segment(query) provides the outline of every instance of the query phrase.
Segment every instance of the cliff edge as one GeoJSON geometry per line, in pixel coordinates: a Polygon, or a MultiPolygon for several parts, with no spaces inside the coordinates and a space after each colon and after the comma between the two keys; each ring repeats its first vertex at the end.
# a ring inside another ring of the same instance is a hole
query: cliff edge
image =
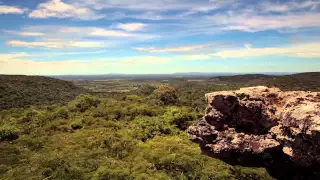
{"type": "Polygon", "coordinates": [[[242,88],[236,91],[223,91],[206,94],[206,99],[208,103],[204,117],[198,121],[195,125],[189,127],[188,131],[191,140],[199,144],[204,153],[213,157],[221,159],[230,164],[259,167],[266,167],[272,176],[279,179],[307,179],[320,178],[320,92],[290,91],[284,92],[277,88],[269,88],[262,86],[256,87],[242,88]]]}

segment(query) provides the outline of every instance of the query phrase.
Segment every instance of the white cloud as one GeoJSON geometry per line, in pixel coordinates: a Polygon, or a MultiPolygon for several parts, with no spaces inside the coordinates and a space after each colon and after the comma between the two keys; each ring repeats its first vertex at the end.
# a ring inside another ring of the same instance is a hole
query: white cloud
{"type": "Polygon", "coordinates": [[[38,53],[30,55],[31,56],[35,57],[40,56],[61,56],[76,55],[82,55],[97,54],[101,54],[107,52],[106,50],[101,50],[99,51],[90,51],[82,52],[84,51],[78,52],[58,52],[42,53],[38,53]]]}
{"type": "Polygon", "coordinates": [[[14,54],[0,54],[0,74],[31,74],[36,75],[40,74],[44,75],[71,74],[104,74],[109,72],[113,72],[115,69],[119,71],[124,69],[124,66],[138,66],[142,67],[149,66],[154,66],[166,64],[174,61],[195,60],[208,59],[208,56],[204,55],[177,56],[164,57],[162,56],[143,56],[121,57],[107,57],[98,59],[82,60],[70,60],[38,61],[30,58],[38,57],[31,54],[23,53],[16,53],[14,54]]]}
{"type": "Polygon", "coordinates": [[[45,34],[45,35],[46,36],[42,38],[51,39],[72,39],[72,40],[77,38],[100,37],[105,37],[109,39],[110,41],[109,37],[113,37],[119,39],[130,41],[130,39],[143,40],[159,37],[151,34],[141,33],[132,33],[120,30],[116,30],[111,28],[112,27],[107,28],[93,27],[88,26],[84,27],[68,26],[29,26],[21,30],[21,33],[31,32],[35,32],[45,34]]]}
{"type": "Polygon", "coordinates": [[[158,1],[150,0],[141,0],[137,1],[127,0],[101,0],[97,1],[87,0],[72,0],[74,3],[87,5],[99,10],[101,9],[110,8],[114,8],[134,10],[160,11],[177,10],[194,10],[205,11],[208,9],[214,9],[211,7],[221,7],[234,2],[234,0],[223,0],[225,1],[217,0],[209,0],[211,1],[205,0],[192,1],[178,0],[156,0],[158,1]]]}
{"type": "MultiPolygon", "coordinates": [[[[79,4],[80,3],[84,4],[89,5],[96,9],[113,8],[129,9],[134,10],[161,10],[184,9],[190,7],[190,3],[182,3],[181,1],[161,0],[157,1],[149,0],[140,0],[139,2],[130,0],[102,0],[98,1],[84,0],[80,0],[79,4]]],[[[193,3],[191,4],[195,4],[197,3],[193,3]]]]}
{"type": "MultiPolygon", "coordinates": [[[[51,33],[55,35],[56,35],[60,33],[64,36],[67,34],[75,36],[79,36],[84,37],[92,36],[109,37],[122,37],[135,36],[137,35],[126,32],[118,30],[109,29],[94,27],[69,27],[63,26],[61,27],[56,27],[54,32],[50,32],[51,35],[51,33]]],[[[142,36],[144,35],[142,34],[141,34],[142,36]]]]}
{"type": "Polygon", "coordinates": [[[44,36],[45,34],[44,33],[36,32],[22,32],[18,33],[19,35],[24,36],[44,36]]]}
{"type": "Polygon", "coordinates": [[[282,12],[282,13],[295,10],[304,9],[312,10],[313,9],[318,5],[320,4],[320,1],[308,0],[302,2],[290,1],[284,3],[274,2],[270,2],[266,1],[262,3],[261,8],[262,11],[267,12],[282,12]]]}
{"type": "Polygon", "coordinates": [[[169,58],[150,56],[120,57],[99,59],[83,60],[74,60],[40,61],[24,59],[23,57],[28,56],[27,54],[23,53],[19,53],[17,54],[0,54],[0,74],[25,74],[29,75],[31,74],[35,75],[36,74],[48,75],[69,74],[103,74],[112,71],[115,67],[119,69],[126,65],[150,65],[169,62],[169,58]]]}
{"type": "Polygon", "coordinates": [[[103,47],[105,43],[101,42],[91,41],[51,41],[37,42],[39,41],[34,42],[30,42],[14,40],[13,41],[9,41],[5,44],[12,46],[19,47],[25,47],[34,48],[38,47],[45,48],[58,48],[56,49],[63,48],[90,48],[103,47]]]}
{"type": "Polygon", "coordinates": [[[247,57],[278,56],[296,57],[307,58],[320,58],[320,43],[316,42],[314,43],[296,45],[285,47],[281,47],[259,48],[250,48],[234,50],[221,51],[216,53],[211,54],[211,56],[215,57],[226,58],[243,58],[247,57]]]}
{"type": "Polygon", "coordinates": [[[2,31],[4,32],[16,35],[23,36],[30,36],[33,38],[27,41],[16,38],[8,40],[6,44],[12,46],[28,47],[39,48],[82,48],[86,47],[90,48],[99,47],[114,47],[123,44],[129,44],[135,42],[147,41],[153,39],[160,37],[151,34],[143,33],[132,33],[125,31],[120,30],[116,30],[109,28],[87,27],[61,26],[28,26],[23,28],[19,31],[2,31]]]}
{"type": "Polygon", "coordinates": [[[134,48],[134,50],[140,51],[144,51],[152,53],[157,53],[174,52],[187,52],[198,49],[201,49],[212,45],[212,43],[207,43],[209,44],[192,45],[188,46],[172,47],[165,48],[149,47],[145,48],[141,47],[134,48]]]}
{"type": "Polygon", "coordinates": [[[93,9],[98,10],[106,9],[112,12],[105,15],[109,19],[121,19],[125,18],[138,19],[157,20],[172,19],[182,19],[188,16],[195,15],[199,13],[206,13],[220,9],[234,7],[237,3],[234,2],[237,0],[223,0],[225,1],[217,0],[199,0],[195,1],[175,0],[141,0],[137,1],[127,0],[100,0],[96,1],[88,0],[69,0],[70,3],[80,7],[84,7],[93,9]],[[117,10],[114,12],[115,8],[117,10]],[[167,13],[170,11],[172,13],[167,13]]]}
{"type": "Polygon", "coordinates": [[[22,36],[44,36],[45,34],[40,32],[36,32],[24,31],[18,32],[20,31],[14,31],[4,30],[3,32],[12,34],[22,36]]]}
{"type": "Polygon", "coordinates": [[[108,71],[109,66],[110,68],[114,64],[106,62],[102,63],[89,62],[77,60],[52,61],[45,62],[41,61],[18,59],[3,60],[3,58],[0,62],[0,74],[13,74],[36,75],[48,75],[71,74],[93,74],[97,73],[91,70],[93,69],[96,70],[100,68],[104,68],[104,71],[108,71]]]}
{"type": "Polygon", "coordinates": [[[19,52],[21,53],[17,53],[5,54],[0,54],[0,59],[4,59],[3,60],[7,59],[11,59],[24,57],[31,56],[29,54],[24,52],[19,52]]]}
{"type": "Polygon", "coordinates": [[[113,30],[107,30],[100,28],[94,28],[89,34],[89,35],[94,36],[110,37],[123,37],[132,36],[132,35],[125,32],[113,30]]]}
{"type": "Polygon", "coordinates": [[[12,6],[0,5],[0,14],[22,14],[27,11],[27,9],[23,9],[16,7],[12,6]]]}
{"type": "Polygon", "coordinates": [[[251,49],[252,45],[247,43],[248,44],[244,44],[244,47],[247,49],[251,49]]]}
{"type": "Polygon", "coordinates": [[[36,10],[32,11],[29,15],[30,18],[48,18],[52,17],[61,18],[76,18],[85,20],[98,19],[104,18],[104,15],[101,15],[97,14],[92,10],[88,8],[84,7],[79,7],[71,4],[67,4],[65,3],[60,0],[51,0],[47,2],[39,4],[36,10]]]}
{"type": "MultiPolygon", "coordinates": [[[[236,30],[248,32],[255,32],[267,30],[295,29],[301,28],[316,27],[320,27],[320,13],[297,13],[285,15],[273,15],[263,16],[255,14],[250,13],[246,14],[246,13],[241,14],[241,13],[234,12],[227,15],[223,14],[219,14],[212,16],[207,17],[207,20],[203,21],[202,24],[206,23],[208,28],[214,29],[222,31],[236,30]]],[[[200,26],[199,24],[195,26],[200,26]]]]}
{"type": "Polygon", "coordinates": [[[126,31],[139,31],[145,28],[148,25],[141,23],[129,23],[123,24],[121,23],[116,26],[116,27],[120,29],[122,29],[126,31]]]}

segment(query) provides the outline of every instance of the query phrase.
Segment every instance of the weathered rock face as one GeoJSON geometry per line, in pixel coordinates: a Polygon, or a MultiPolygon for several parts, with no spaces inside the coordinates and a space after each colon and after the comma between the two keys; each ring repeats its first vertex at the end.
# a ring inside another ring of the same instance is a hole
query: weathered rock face
{"type": "Polygon", "coordinates": [[[224,91],[205,94],[208,104],[204,117],[197,122],[194,126],[189,127],[188,132],[192,141],[199,143],[204,153],[214,157],[219,158],[231,164],[237,164],[249,166],[256,166],[265,167],[269,170],[270,174],[280,179],[288,179],[320,178],[320,92],[305,92],[301,91],[283,92],[277,88],[269,88],[261,86],[257,87],[243,88],[237,91],[224,91]]]}

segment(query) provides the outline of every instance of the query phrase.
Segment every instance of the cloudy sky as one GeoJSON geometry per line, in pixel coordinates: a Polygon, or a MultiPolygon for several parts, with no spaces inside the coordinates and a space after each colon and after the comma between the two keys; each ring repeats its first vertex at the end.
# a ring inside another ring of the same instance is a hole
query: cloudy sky
{"type": "Polygon", "coordinates": [[[138,74],[157,73],[192,72],[291,72],[320,71],[320,0],[292,0],[288,1],[280,0],[255,1],[251,0],[23,0],[0,0],[0,74],[34,74],[38,75],[79,74],[133,73],[138,74]]]}

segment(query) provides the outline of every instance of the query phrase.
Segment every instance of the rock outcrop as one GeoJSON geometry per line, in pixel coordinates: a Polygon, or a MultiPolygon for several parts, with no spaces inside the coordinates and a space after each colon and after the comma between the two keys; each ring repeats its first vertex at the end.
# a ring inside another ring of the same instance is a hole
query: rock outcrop
{"type": "Polygon", "coordinates": [[[320,92],[313,92],[295,91],[283,92],[277,88],[269,88],[260,86],[256,87],[244,88],[237,91],[224,91],[205,94],[208,104],[204,117],[197,122],[194,126],[189,127],[188,132],[192,141],[199,143],[204,153],[216,158],[221,159],[228,163],[248,166],[265,167],[269,170],[270,174],[279,179],[299,179],[320,178],[320,92]]]}

